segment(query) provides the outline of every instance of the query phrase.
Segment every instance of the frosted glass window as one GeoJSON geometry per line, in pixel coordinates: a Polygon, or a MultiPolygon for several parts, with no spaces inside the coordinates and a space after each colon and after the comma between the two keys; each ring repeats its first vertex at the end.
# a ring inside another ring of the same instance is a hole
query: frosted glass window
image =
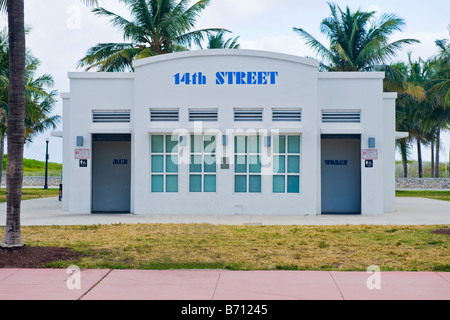
{"type": "Polygon", "coordinates": [[[246,153],[247,151],[247,137],[245,136],[236,136],[235,139],[235,153],[246,153]]]}
{"type": "Polygon", "coordinates": [[[196,152],[194,153],[200,152],[200,154],[203,150],[202,143],[202,136],[200,135],[191,135],[191,152],[196,152]]]}
{"type": "Polygon", "coordinates": [[[189,191],[192,192],[201,192],[202,190],[202,175],[190,175],[189,180],[189,191]]]}
{"type": "Polygon", "coordinates": [[[204,140],[204,151],[207,153],[215,153],[216,146],[215,137],[216,136],[213,136],[205,135],[204,140]]]}
{"type": "Polygon", "coordinates": [[[300,137],[298,136],[288,136],[288,153],[300,153],[300,137]]]}
{"type": "Polygon", "coordinates": [[[279,175],[274,175],[273,178],[273,192],[276,193],[285,193],[285,177],[284,175],[278,176],[279,175]]]}
{"type": "Polygon", "coordinates": [[[151,177],[151,192],[178,192],[178,136],[166,135],[151,135],[150,139],[151,145],[150,149],[151,151],[151,163],[150,165],[152,174],[151,177]]]}
{"type": "Polygon", "coordinates": [[[273,159],[273,173],[285,173],[285,156],[274,156],[273,159]]]}
{"type": "Polygon", "coordinates": [[[204,192],[216,192],[216,175],[204,175],[204,192]]]}
{"type": "Polygon", "coordinates": [[[261,191],[261,176],[259,175],[250,175],[249,178],[249,192],[254,193],[260,193],[261,191]]]}
{"type": "Polygon", "coordinates": [[[152,161],[151,164],[152,172],[155,173],[160,173],[164,172],[164,156],[162,155],[154,155],[151,157],[152,161]]]}
{"type": "Polygon", "coordinates": [[[288,173],[299,173],[299,169],[300,157],[298,156],[288,156],[288,173]]]}
{"type": "Polygon", "coordinates": [[[164,190],[164,176],[162,175],[152,175],[151,180],[151,191],[154,192],[163,192],[164,190]]]}
{"type": "Polygon", "coordinates": [[[249,155],[249,172],[252,173],[261,173],[261,163],[260,156],[249,155]]]}
{"type": "Polygon", "coordinates": [[[217,168],[215,151],[216,153],[216,137],[212,135],[191,135],[190,175],[189,178],[189,192],[216,192],[216,174],[217,168]]]}
{"type": "Polygon", "coordinates": [[[236,175],[235,178],[235,192],[247,192],[247,176],[245,175],[236,175]]]}
{"type": "Polygon", "coordinates": [[[282,135],[283,136],[278,135],[274,135],[276,136],[273,136],[273,153],[285,153],[286,136],[282,135]]]}
{"type": "Polygon", "coordinates": [[[162,135],[152,135],[151,138],[151,152],[154,153],[163,153],[164,151],[164,139],[162,135]]]}
{"type": "Polygon", "coordinates": [[[202,156],[200,155],[191,155],[190,172],[202,172],[202,156]]]}
{"type": "Polygon", "coordinates": [[[178,151],[178,136],[167,135],[166,138],[166,152],[171,153],[177,153],[178,151]]]}
{"type": "Polygon", "coordinates": [[[246,136],[242,135],[237,135],[235,138],[235,155],[234,160],[235,182],[234,191],[238,193],[243,193],[247,192],[254,193],[261,193],[261,140],[259,135],[250,135],[246,136]]]}
{"type": "Polygon", "coordinates": [[[179,172],[178,171],[178,156],[174,155],[169,155],[171,156],[166,156],[166,172],[175,173],[179,172]]]}
{"type": "Polygon", "coordinates": [[[300,187],[300,135],[280,135],[278,136],[273,136],[273,149],[272,155],[273,173],[274,173],[272,181],[273,185],[273,193],[300,193],[300,187]]]}
{"type": "Polygon", "coordinates": [[[235,172],[238,173],[246,173],[247,171],[247,156],[243,155],[244,156],[235,156],[235,172]]]}
{"type": "Polygon", "coordinates": [[[166,175],[166,192],[178,192],[178,176],[176,175],[166,175]]]}
{"type": "Polygon", "coordinates": [[[214,155],[205,155],[204,158],[204,172],[206,172],[211,173],[216,172],[216,159],[214,155]]]}
{"type": "Polygon", "coordinates": [[[287,179],[287,192],[290,193],[299,193],[299,176],[288,176],[287,179]]]}

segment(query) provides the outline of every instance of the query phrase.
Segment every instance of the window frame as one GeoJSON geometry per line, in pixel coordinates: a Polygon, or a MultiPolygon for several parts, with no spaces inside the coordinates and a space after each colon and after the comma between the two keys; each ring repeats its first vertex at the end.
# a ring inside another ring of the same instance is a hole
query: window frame
{"type": "Polygon", "coordinates": [[[273,165],[272,174],[272,189],[271,193],[275,195],[286,194],[291,194],[298,195],[302,194],[301,182],[302,164],[302,135],[294,133],[284,133],[282,134],[274,135],[272,138],[273,141],[272,146],[272,167],[273,165]],[[298,156],[298,172],[288,172],[289,156],[298,156]],[[279,137],[281,136],[285,136],[284,149],[285,153],[275,152],[275,137],[279,137]],[[284,177],[284,192],[275,192],[275,185],[274,181],[276,176],[280,176],[284,177]],[[275,157],[284,156],[284,172],[280,173],[275,171],[275,157]],[[288,179],[289,176],[294,177],[298,177],[298,191],[292,192],[288,191],[289,184],[288,179]],[[299,148],[297,152],[289,152],[289,137],[298,137],[299,148]]]}
{"type": "Polygon", "coordinates": [[[188,185],[187,189],[189,194],[212,194],[218,192],[218,173],[217,158],[217,154],[218,142],[217,144],[218,135],[214,134],[200,133],[202,134],[189,133],[189,164],[187,172],[188,172],[188,185]],[[200,191],[191,191],[191,176],[201,176],[201,186],[200,191]],[[215,179],[214,191],[205,191],[205,177],[214,175],[215,179]],[[215,162],[214,166],[215,168],[214,172],[205,171],[205,157],[214,157],[215,162]],[[214,137],[214,147],[213,152],[206,151],[205,141],[207,141],[205,137],[214,137]],[[201,171],[191,171],[191,165],[200,165],[196,163],[193,164],[192,161],[193,157],[201,157],[201,171]],[[201,151],[197,151],[193,149],[193,137],[201,137],[201,151]]]}
{"type": "Polygon", "coordinates": [[[180,179],[180,175],[179,158],[179,153],[180,147],[179,136],[171,133],[156,133],[154,134],[150,134],[150,193],[155,194],[174,194],[179,193],[180,189],[179,183],[180,179]],[[162,135],[163,139],[163,151],[159,152],[153,151],[153,137],[162,135]],[[153,191],[153,176],[163,176],[163,185],[162,191],[153,191]],[[176,175],[177,179],[177,191],[167,191],[167,177],[171,177],[176,175]],[[153,172],[153,156],[162,156],[162,172],[153,172]],[[177,168],[175,172],[167,172],[167,158],[173,156],[177,157],[176,169],[177,168]],[[168,145],[167,141],[168,137],[173,143],[175,140],[176,151],[171,150],[171,152],[167,151],[168,145]],[[172,139],[176,136],[176,140],[172,139]]]}
{"type": "Polygon", "coordinates": [[[251,133],[247,134],[234,134],[233,155],[234,166],[233,175],[233,194],[257,194],[261,195],[263,192],[263,180],[261,159],[262,157],[262,148],[263,136],[258,133],[251,133]],[[236,191],[236,176],[246,176],[246,191],[236,191]],[[246,156],[246,172],[236,172],[237,160],[239,156],[246,156]],[[259,184],[260,190],[255,192],[250,192],[250,176],[255,176],[259,177],[259,184]],[[250,172],[250,157],[255,157],[256,156],[257,160],[259,156],[259,172],[250,172]],[[245,137],[245,152],[237,152],[237,137],[245,137]],[[258,144],[257,147],[257,152],[250,152],[249,137],[257,137],[258,144]]]}

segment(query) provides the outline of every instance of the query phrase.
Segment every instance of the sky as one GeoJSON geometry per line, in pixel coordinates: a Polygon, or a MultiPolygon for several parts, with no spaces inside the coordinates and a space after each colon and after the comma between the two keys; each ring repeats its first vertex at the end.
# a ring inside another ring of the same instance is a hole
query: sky
{"type": "MultiPolygon", "coordinates": [[[[331,14],[326,0],[211,0],[209,5],[198,19],[195,29],[217,27],[233,31],[228,36],[233,38],[239,36],[239,42],[242,49],[249,49],[271,51],[301,56],[316,57],[299,36],[293,32],[292,27],[303,28],[324,44],[328,41],[320,32],[320,21],[331,14]]],[[[54,89],[60,92],[69,92],[68,72],[83,71],[77,68],[77,63],[91,46],[101,42],[122,42],[123,38],[121,33],[108,24],[105,19],[96,16],[78,0],[25,0],[25,22],[32,29],[27,37],[27,48],[42,62],[37,74],[49,73],[53,76],[55,83],[54,89]]],[[[348,1],[334,0],[342,8],[349,7],[352,11],[361,10],[395,14],[404,19],[406,24],[401,33],[392,34],[391,41],[406,38],[418,39],[422,43],[408,46],[393,61],[407,61],[408,52],[411,52],[412,60],[429,58],[438,52],[433,41],[450,37],[447,29],[450,22],[450,0],[412,0],[348,1]]],[[[23,157],[40,160],[45,160],[45,137],[50,137],[49,146],[49,161],[62,163],[62,139],[51,135],[51,130],[34,138],[33,142],[26,144],[23,157]]],[[[109,10],[127,17],[129,12],[119,0],[100,0],[102,6],[109,10]]],[[[443,137],[443,149],[441,153],[441,161],[449,160],[450,134],[446,133],[443,137]]],[[[54,112],[62,116],[62,99],[58,98],[54,112]]],[[[0,24],[2,28],[7,26],[6,14],[0,16],[0,24]]],[[[431,159],[429,149],[423,149],[424,161],[431,159]]],[[[416,158],[416,152],[414,148],[410,156],[416,158]]],[[[62,130],[61,123],[56,130],[62,130]]]]}

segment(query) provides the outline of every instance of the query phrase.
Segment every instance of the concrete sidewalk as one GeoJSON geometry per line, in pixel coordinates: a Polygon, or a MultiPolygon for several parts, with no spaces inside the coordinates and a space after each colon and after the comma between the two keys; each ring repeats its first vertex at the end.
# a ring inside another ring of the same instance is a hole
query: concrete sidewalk
{"type": "MultiPolygon", "coordinates": [[[[210,301],[231,300],[401,300],[450,300],[450,272],[385,272],[377,273],[355,272],[281,271],[180,270],[82,270],[78,273],[70,274],[64,269],[0,269],[0,300],[29,300],[33,299],[46,300],[109,300],[143,299],[148,300],[206,300],[210,301]],[[368,289],[368,285],[380,284],[380,288],[368,289]]],[[[237,224],[325,225],[348,224],[389,224],[410,225],[433,224],[450,224],[450,202],[417,198],[397,198],[397,212],[377,216],[357,215],[279,216],[259,215],[255,216],[241,215],[218,216],[214,215],[158,215],[70,214],[61,210],[61,203],[55,198],[22,201],[21,225],[78,225],[124,223],[192,223],[237,224]]],[[[0,204],[0,212],[6,212],[6,204],[0,204]]],[[[5,215],[1,214],[0,225],[5,225],[5,215]]],[[[180,310],[172,310],[179,316],[180,310]]]]}
{"type": "MultiPolygon", "coordinates": [[[[235,214],[225,215],[162,215],[108,214],[83,214],[69,213],[61,209],[62,205],[57,198],[44,198],[33,200],[22,201],[21,218],[22,226],[37,225],[81,225],[127,223],[195,223],[228,224],[240,225],[244,224],[263,225],[334,225],[357,224],[400,225],[413,225],[450,224],[450,201],[443,201],[420,198],[396,198],[397,211],[393,213],[386,213],[382,215],[323,215],[311,216],[255,215],[239,215],[235,214]]],[[[6,203],[0,203],[0,213],[6,213],[6,203]]],[[[4,214],[0,214],[0,225],[5,225],[6,218],[4,214]]]]}
{"type": "Polygon", "coordinates": [[[383,272],[379,273],[353,272],[284,271],[243,271],[209,270],[83,270],[71,274],[64,269],[0,269],[0,300],[190,300],[259,300],[263,301],[272,300],[450,300],[450,273],[436,272],[383,272]]]}

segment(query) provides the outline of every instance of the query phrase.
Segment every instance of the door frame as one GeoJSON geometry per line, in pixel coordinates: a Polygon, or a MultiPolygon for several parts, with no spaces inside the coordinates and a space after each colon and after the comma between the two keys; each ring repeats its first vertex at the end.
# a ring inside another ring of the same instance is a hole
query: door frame
{"type": "Polygon", "coordinates": [[[321,173],[320,186],[321,197],[320,195],[321,203],[321,214],[327,214],[340,215],[338,214],[347,215],[360,215],[362,212],[362,165],[360,156],[361,154],[361,149],[362,145],[361,144],[362,138],[361,134],[321,134],[320,141],[321,141],[320,146],[320,167],[321,173]],[[325,139],[351,139],[358,140],[358,145],[359,155],[358,160],[359,178],[357,182],[359,185],[360,192],[359,195],[359,212],[324,212],[322,206],[323,201],[322,168],[323,154],[322,149],[323,148],[322,141],[325,139]]]}
{"type": "Polygon", "coordinates": [[[132,172],[131,168],[132,164],[131,140],[131,134],[127,133],[122,133],[118,134],[112,133],[91,133],[92,149],[92,159],[91,182],[91,213],[94,214],[110,213],[115,214],[131,213],[131,188],[132,184],[131,182],[132,178],[131,176],[132,172]],[[95,158],[94,141],[130,141],[130,157],[129,161],[130,165],[130,182],[129,180],[130,188],[130,206],[129,210],[123,211],[110,211],[106,212],[102,211],[95,211],[94,208],[94,164],[95,158]]]}

